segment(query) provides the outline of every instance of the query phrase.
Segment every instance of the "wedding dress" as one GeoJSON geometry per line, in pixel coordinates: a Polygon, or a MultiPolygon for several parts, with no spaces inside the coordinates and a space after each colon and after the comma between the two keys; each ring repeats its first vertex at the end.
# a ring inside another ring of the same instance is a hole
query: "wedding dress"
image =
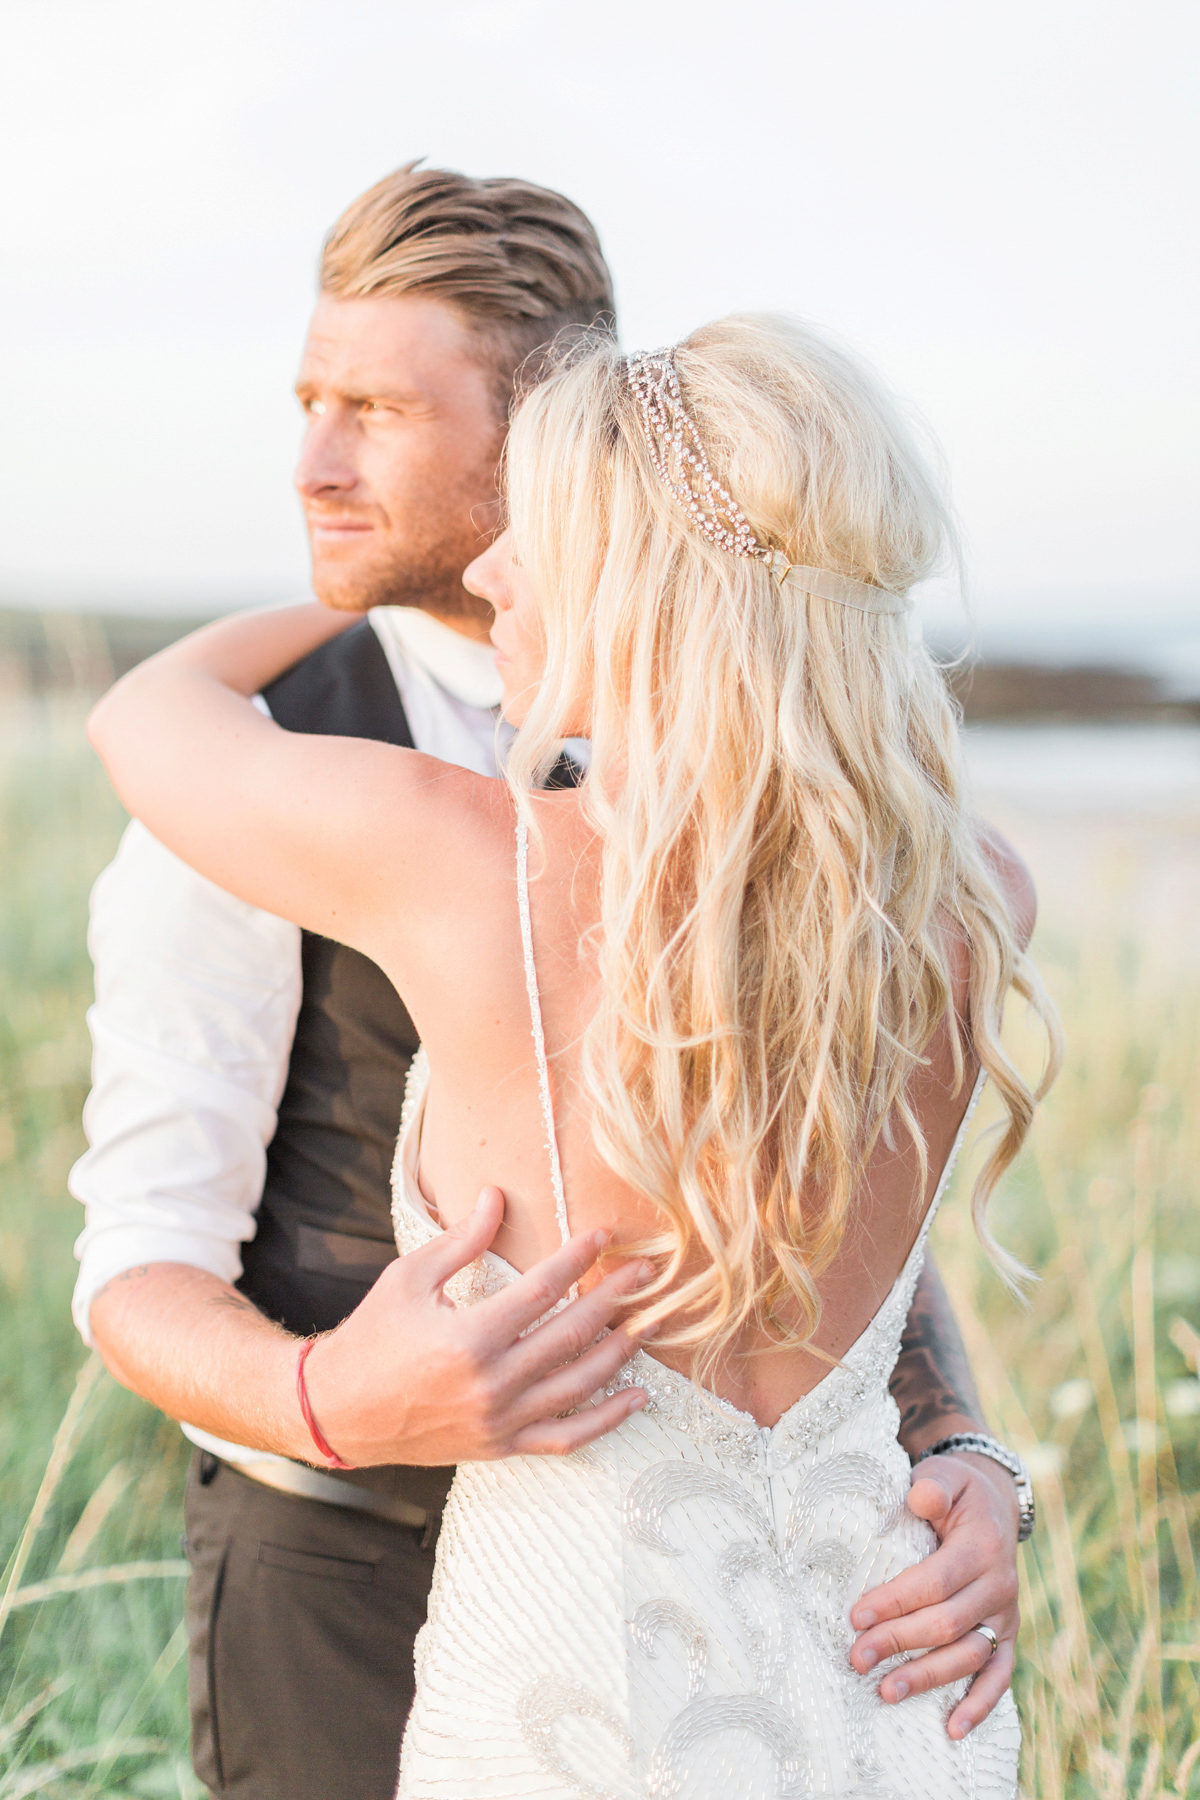
{"type": "MultiPolygon", "coordinates": [[[[851,1668],[849,1609],[861,1594],[921,1559],[936,1546],[933,1531],[905,1509],[911,1467],[897,1440],[899,1416],[888,1385],[923,1260],[927,1235],[979,1092],[978,1087],[918,1237],[886,1300],[838,1366],[769,1428],[640,1351],[618,1381],[645,1388],[646,1407],[593,1445],[562,1458],[526,1457],[460,1465],[444,1514],[427,1622],[417,1638],[417,1694],[402,1748],[398,1800],[808,1800],[998,1800],[1015,1795],[1020,1732],[1011,1694],[961,1743],[947,1738],[944,1724],[965,1683],[885,1706],[877,1685],[894,1660],[861,1677],[851,1668]]],[[[416,1184],[417,1153],[428,1067],[420,1056],[410,1077],[394,1177],[394,1219],[401,1254],[438,1233],[416,1184]]],[[[524,829],[518,828],[517,872],[525,966],[559,1230],[568,1237],[532,949],[524,829]]],[[[518,1277],[514,1268],[489,1252],[446,1285],[456,1304],[469,1304],[518,1277]]]]}

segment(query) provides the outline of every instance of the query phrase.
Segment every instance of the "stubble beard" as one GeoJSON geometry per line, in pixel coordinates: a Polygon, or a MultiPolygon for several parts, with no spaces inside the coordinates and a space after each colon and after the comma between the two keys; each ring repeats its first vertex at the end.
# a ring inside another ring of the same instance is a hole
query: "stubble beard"
{"type": "Polygon", "coordinates": [[[462,575],[469,564],[486,549],[500,520],[494,473],[503,443],[503,427],[498,426],[496,439],[482,448],[477,460],[462,469],[440,492],[433,485],[411,493],[405,510],[415,527],[396,542],[385,539],[357,559],[324,558],[314,550],[312,568],[313,586],[319,600],[331,610],[362,613],[378,606],[415,607],[445,619],[491,621],[493,608],[463,588],[462,575]]]}
{"type": "Polygon", "coordinates": [[[475,539],[470,546],[437,546],[389,558],[366,559],[356,566],[343,566],[314,557],[312,574],[314,590],[320,602],[334,611],[364,613],[377,606],[416,607],[442,618],[489,619],[492,608],[462,587],[462,574],[468,563],[486,547],[486,540],[475,539]]]}

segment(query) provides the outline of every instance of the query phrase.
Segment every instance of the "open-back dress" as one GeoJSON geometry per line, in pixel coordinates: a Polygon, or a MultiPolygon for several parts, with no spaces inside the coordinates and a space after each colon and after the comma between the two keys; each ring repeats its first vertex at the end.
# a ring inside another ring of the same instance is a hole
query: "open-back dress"
{"type": "MultiPolygon", "coordinates": [[[[944,1722],[965,1691],[963,1682],[886,1706],[877,1690],[892,1661],[862,1677],[851,1667],[849,1610],[859,1596],[931,1553],[935,1534],[905,1508],[911,1474],[889,1385],[933,1221],[978,1095],[978,1085],[915,1242],[886,1299],[842,1360],[770,1428],[639,1350],[618,1381],[645,1389],[647,1405],[593,1445],[562,1458],[527,1456],[460,1465],[444,1514],[427,1622],[417,1640],[417,1692],[401,1755],[398,1800],[887,1800],[1010,1800],[1016,1793],[1019,1726],[1011,1694],[962,1742],[948,1739],[944,1722]]],[[[427,1064],[419,1057],[411,1073],[394,1174],[394,1220],[402,1255],[439,1233],[416,1183],[427,1064]]],[[[518,824],[517,881],[526,975],[559,1231],[569,1235],[532,947],[525,830],[518,824]]],[[[446,1284],[449,1297],[466,1306],[518,1278],[516,1269],[489,1252],[446,1284]]]]}

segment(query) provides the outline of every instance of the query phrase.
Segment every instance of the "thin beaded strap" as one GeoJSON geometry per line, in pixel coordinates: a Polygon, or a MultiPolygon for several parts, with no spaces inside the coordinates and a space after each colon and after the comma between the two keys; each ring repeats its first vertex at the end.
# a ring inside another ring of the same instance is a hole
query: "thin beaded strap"
{"type": "Polygon", "coordinates": [[[935,1191],[910,1255],[916,1252],[918,1245],[923,1245],[928,1238],[945,1193],[951,1181],[958,1158],[984,1090],[987,1079],[986,1070],[980,1067],[968,1105],[959,1126],[949,1154],[943,1166],[935,1191]]]}
{"type": "Polygon", "coordinates": [[[558,1150],[540,1001],[534,958],[528,884],[528,831],[526,819],[518,811],[517,826],[517,872],[518,900],[526,982],[537,1063],[540,1100],[546,1139],[560,1240],[565,1245],[570,1235],[564,1187],[558,1150]]]}

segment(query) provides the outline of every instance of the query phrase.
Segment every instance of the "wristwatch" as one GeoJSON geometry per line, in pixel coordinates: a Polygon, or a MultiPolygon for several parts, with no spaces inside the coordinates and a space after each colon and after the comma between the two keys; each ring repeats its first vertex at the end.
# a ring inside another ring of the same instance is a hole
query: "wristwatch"
{"type": "Polygon", "coordinates": [[[1021,1457],[992,1437],[982,1433],[961,1433],[948,1436],[936,1442],[918,1456],[916,1463],[940,1454],[962,1452],[982,1455],[996,1462],[1013,1476],[1017,1496],[1019,1520],[1017,1542],[1025,1542],[1030,1538],[1035,1527],[1036,1513],[1032,1482],[1027,1466],[1021,1457]]]}

